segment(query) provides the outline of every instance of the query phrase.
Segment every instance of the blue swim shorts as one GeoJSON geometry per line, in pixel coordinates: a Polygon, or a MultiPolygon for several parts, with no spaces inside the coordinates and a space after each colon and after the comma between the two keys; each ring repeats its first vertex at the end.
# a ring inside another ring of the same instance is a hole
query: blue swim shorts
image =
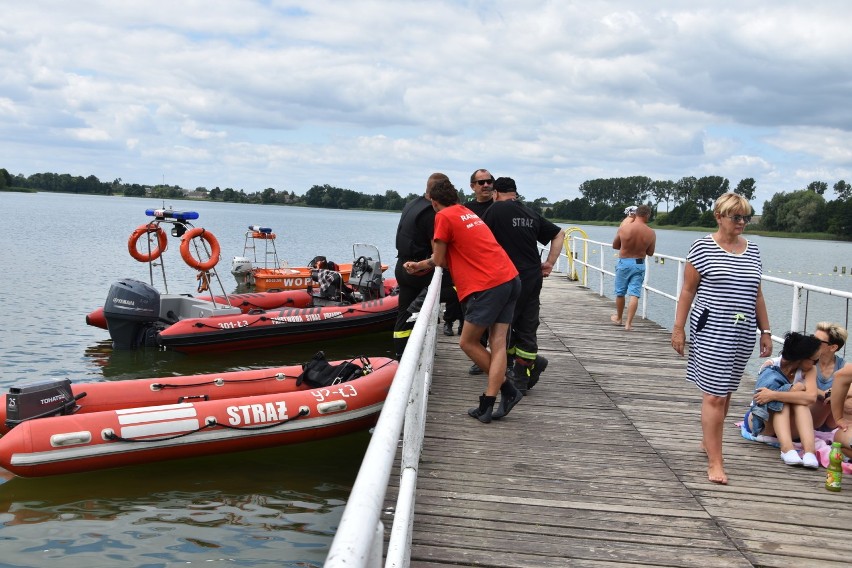
{"type": "Polygon", "coordinates": [[[645,273],[645,269],[644,258],[640,259],[630,258],[620,258],[616,264],[615,277],[615,296],[620,297],[627,295],[641,297],[641,291],[645,273]]]}

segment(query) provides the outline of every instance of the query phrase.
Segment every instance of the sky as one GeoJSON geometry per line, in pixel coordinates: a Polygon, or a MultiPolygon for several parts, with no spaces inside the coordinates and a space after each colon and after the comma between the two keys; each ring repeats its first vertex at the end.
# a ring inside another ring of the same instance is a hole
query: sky
{"type": "Polygon", "coordinates": [[[547,198],[551,202],[579,197],[579,185],[586,180],[640,175],[660,180],[717,175],[729,179],[732,190],[744,177],[756,179],[755,210],[776,193],[799,190],[816,180],[828,183],[827,200],[838,180],[852,181],[852,2],[765,0],[618,1],[528,0],[413,1],[407,0],[199,0],[161,1],[30,0],[4,3],[0,27],[0,166],[14,175],[53,172],[149,185],[158,184],[257,191],[270,187],[303,195],[311,186],[327,184],[366,193],[421,193],[431,172],[441,171],[469,193],[469,175],[479,167],[514,179],[525,199],[547,198]]]}

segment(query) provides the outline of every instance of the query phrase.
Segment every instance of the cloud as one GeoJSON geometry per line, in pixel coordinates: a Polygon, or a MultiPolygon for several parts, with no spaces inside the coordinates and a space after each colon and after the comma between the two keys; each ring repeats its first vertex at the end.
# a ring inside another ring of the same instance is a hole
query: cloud
{"type": "Polygon", "coordinates": [[[461,186],[479,166],[516,179],[527,197],[577,198],[579,184],[589,178],[637,175],[676,180],[685,176],[722,175],[735,186],[745,176],[757,179],[757,209],[776,192],[801,188],[818,176],[831,186],[839,179],[852,179],[852,108],[848,103],[850,35],[845,30],[852,4],[833,2],[803,4],[789,0],[674,2],[494,0],[420,2],[377,0],[342,3],[329,1],[141,2],[114,3],[89,0],[67,4],[37,0],[5,6],[0,28],[0,148],[1,166],[13,173],[58,172],[152,184],[164,176],[184,187],[235,187],[251,192],[270,187],[303,193],[312,185],[327,183],[364,192],[419,192],[428,173],[444,170],[461,186]]]}

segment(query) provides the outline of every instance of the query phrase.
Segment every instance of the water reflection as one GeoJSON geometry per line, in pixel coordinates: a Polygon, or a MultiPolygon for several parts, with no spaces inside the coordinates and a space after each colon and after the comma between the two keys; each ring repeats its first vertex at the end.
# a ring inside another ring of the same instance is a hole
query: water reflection
{"type": "Polygon", "coordinates": [[[321,566],[370,437],[368,433],[359,433],[337,439],[238,454],[192,459],[42,479],[6,478],[0,487],[0,519],[6,561],[13,565],[34,565],[71,554],[79,566],[87,556],[109,550],[110,561],[115,554],[116,565],[155,566],[173,563],[230,558],[248,566],[278,560],[282,565],[321,566]]]}

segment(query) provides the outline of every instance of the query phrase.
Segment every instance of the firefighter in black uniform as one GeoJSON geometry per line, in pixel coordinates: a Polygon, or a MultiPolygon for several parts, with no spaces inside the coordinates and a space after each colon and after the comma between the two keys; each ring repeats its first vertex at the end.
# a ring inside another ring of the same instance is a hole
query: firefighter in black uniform
{"type": "Polygon", "coordinates": [[[537,352],[538,348],[536,335],[539,324],[540,306],[540,294],[544,277],[549,276],[561,251],[564,238],[564,231],[518,200],[516,184],[512,178],[502,177],[494,181],[495,202],[483,214],[483,219],[515,265],[521,277],[522,291],[515,308],[507,354],[514,357],[513,372],[516,387],[524,393],[535,384],[549,362],[537,352]],[[537,243],[550,246],[546,260],[542,262],[537,243]]]}
{"type": "MultiPolygon", "coordinates": [[[[431,257],[435,213],[430,200],[422,195],[406,204],[402,212],[396,234],[397,261],[395,273],[399,289],[399,305],[397,318],[394,329],[394,345],[397,359],[401,357],[414,325],[414,321],[408,321],[414,312],[420,311],[415,301],[422,292],[425,296],[425,291],[431,281],[433,274],[432,270],[419,274],[408,274],[403,266],[405,262],[422,260],[431,257]]],[[[451,304],[455,294],[449,274],[445,271],[442,280],[441,301],[451,304]]],[[[426,196],[431,185],[439,181],[449,181],[448,177],[441,173],[433,173],[427,181],[426,196]]],[[[462,319],[460,314],[454,319],[462,319]]],[[[459,305],[456,297],[455,306],[459,305]]]]}

